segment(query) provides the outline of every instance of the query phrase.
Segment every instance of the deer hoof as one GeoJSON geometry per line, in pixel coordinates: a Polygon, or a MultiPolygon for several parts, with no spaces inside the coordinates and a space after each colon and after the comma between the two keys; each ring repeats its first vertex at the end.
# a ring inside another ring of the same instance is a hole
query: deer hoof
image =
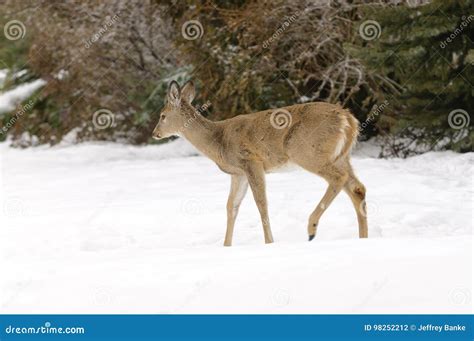
{"type": "Polygon", "coordinates": [[[309,241],[312,241],[314,239],[315,235],[313,234],[314,235],[309,235],[309,241]]]}

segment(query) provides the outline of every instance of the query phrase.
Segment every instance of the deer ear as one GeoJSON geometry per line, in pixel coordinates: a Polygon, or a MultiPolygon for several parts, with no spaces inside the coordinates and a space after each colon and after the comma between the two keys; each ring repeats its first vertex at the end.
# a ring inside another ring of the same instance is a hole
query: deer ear
{"type": "Polygon", "coordinates": [[[172,102],[170,103],[178,104],[180,99],[180,90],[179,85],[176,81],[172,81],[169,86],[168,95],[168,101],[172,102]]]}
{"type": "Polygon", "coordinates": [[[181,94],[182,98],[188,103],[191,104],[195,97],[195,89],[194,85],[192,81],[188,81],[183,87],[181,94]]]}

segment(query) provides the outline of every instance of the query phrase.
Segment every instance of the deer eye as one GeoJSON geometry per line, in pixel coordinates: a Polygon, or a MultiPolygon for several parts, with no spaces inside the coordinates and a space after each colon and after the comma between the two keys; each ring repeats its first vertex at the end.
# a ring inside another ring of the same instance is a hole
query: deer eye
{"type": "Polygon", "coordinates": [[[161,115],[162,120],[164,121],[166,117],[166,115],[161,115]]]}

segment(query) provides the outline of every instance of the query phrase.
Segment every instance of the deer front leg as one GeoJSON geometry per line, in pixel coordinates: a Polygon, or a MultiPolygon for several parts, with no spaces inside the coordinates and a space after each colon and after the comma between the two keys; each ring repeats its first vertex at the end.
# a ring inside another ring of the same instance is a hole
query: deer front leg
{"type": "Polygon", "coordinates": [[[248,187],[248,182],[246,176],[236,175],[232,175],[231,180],[231,187],[227,203],[227,228],[225,237],[224,246],[231,246],[235,221],[237,216],[240,205],[247,191],[248,187]]]}
{"type": "Polygon", "coordinates": [[[257,206],[259,210],[262,222],[264,233],[265,243],[272,243],[273,239],[268,215],[268,211],[266,194],[265,183],[265,174],[262,164],[252,163],[246,166],[245,170],[247,177],[249,183],[257,206]]]}

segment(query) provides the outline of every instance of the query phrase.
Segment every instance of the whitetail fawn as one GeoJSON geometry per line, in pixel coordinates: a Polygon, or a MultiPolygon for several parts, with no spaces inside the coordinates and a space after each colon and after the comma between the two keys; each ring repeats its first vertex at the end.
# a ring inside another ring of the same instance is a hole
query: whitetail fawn
{"type": "Polygon", "coordinates": [[[310,216],[307,229],[310,241],[315,237],[319,220],[324,212],[342,189],[349,195],[357,214],[360,238],[366,238],[368,234],[365,200],[366,187],[356,178],[350,163],[350,151],[358,136],[358,122],[349,111],[335,105],[323,102],[300,104],[278,109],[263,111],[216,122],[211,121],[202,116],[192,104],[196,91],[192,82],[186,83],[181,90],[174,80],[170,85],[165,106],[160,115],[160,119],[153,132],[153,138],[160,139],[174,135],[183,136],[199,150],[216,163],[222,171],[231,175],[231,188],[227,203],[227,227],[224,245],[231,246],[235,220],[240,206],[249,184],[260,214],[266,243],[272,243],[273,239],[269,221],[265,185],[265,174],[289,164],[295,164],[322,177],[328,182],[329,186],[320,202],[310,216]]]}

